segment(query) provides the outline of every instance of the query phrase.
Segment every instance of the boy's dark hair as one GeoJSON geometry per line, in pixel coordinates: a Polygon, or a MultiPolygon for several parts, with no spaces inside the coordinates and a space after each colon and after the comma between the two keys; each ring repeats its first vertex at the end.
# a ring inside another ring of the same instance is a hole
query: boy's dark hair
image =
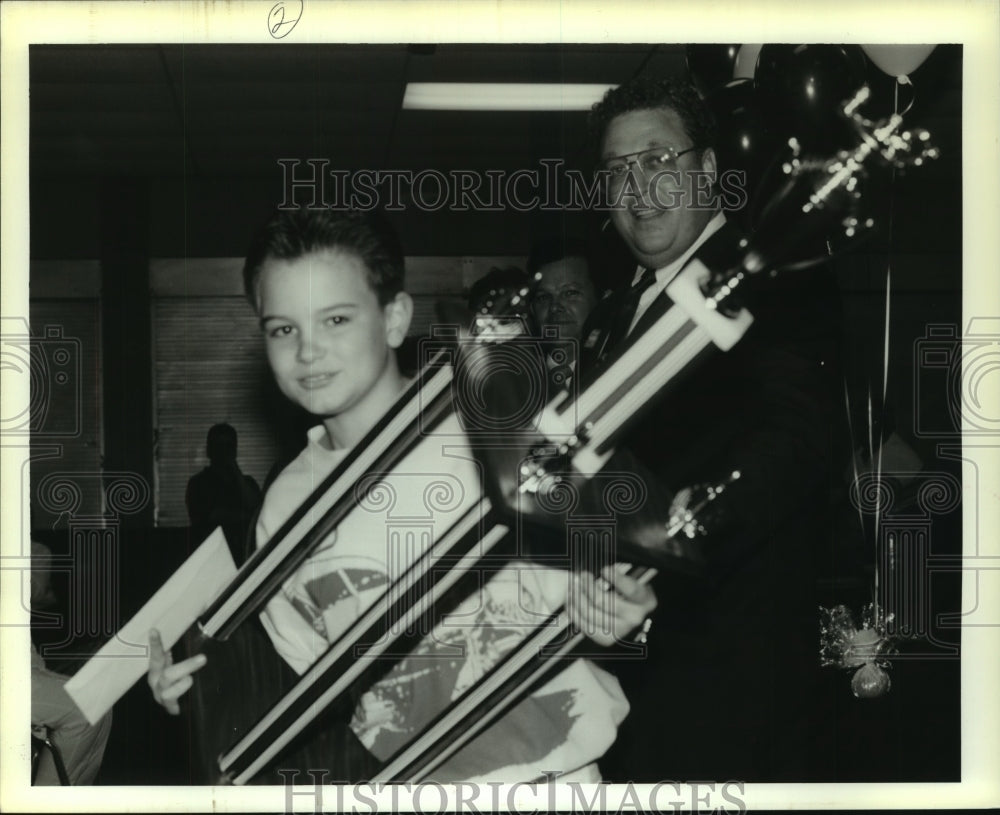
{"type": "Polygon", "coordinates": [[[404,257],[397,234],[385,219],[377,213],[353,210],[303,209],[277,210],[252,239],[243,270],[245,294],[256,310],[256,285],[262,266],[268,259],[293,260],[312,252],[333,249],[351,252],[361,259],[368,271],[368,280],[381,305],[385,305],[404,289],[404,257]]]}
{"type": "Polygon", "coordinates": [[[689,81],[673,78],[659,78],[647,76],[638,76],[607,92],[602,99],[592,107],[588,120],[588,128],[594,156],[598,156],[607,126],[615,117],[632,111],[665,108],[673,110],[680,116],[685,131],[694,145],[702,149],[714,146],[716,135],[716,125],[712,114],[695,87],[689,81]]]}

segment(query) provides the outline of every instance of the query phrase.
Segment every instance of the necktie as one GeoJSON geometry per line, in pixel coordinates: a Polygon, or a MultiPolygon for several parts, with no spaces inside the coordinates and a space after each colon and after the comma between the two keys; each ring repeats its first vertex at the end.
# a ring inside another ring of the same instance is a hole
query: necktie
{"type": "Polygon", "coordinates": [[[621,295],[620,302],[612,321],[605,347],[610,350],[620,343],[627,335],[638,308],[641,297],[656,281],[655,270],[646,268],[638,281],[621,295]]]}

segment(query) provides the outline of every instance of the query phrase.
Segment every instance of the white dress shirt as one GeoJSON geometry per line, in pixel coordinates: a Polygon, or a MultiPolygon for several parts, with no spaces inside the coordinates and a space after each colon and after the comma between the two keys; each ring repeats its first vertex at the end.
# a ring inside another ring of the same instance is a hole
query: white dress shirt
{"type": "MultiPolygon", "coordinates": [[[[726,221],[725,217],[720,210],[707,224],[700,235],[682,255],[667,265],[655,271],[656,281],[641,295],[637,309],[630,326],[629,333],[633,330],[642,316],[652,303],[683,268],[690,258],[707,239],[725,225],[726,221]]],[[[645,267],[638,266],[632,284],[637,284],[645,269],[645,267]]]]}

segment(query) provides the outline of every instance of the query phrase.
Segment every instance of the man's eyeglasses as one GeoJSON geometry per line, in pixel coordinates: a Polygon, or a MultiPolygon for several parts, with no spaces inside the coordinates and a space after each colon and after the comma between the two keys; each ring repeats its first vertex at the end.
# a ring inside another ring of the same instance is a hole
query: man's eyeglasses
{"type": "Polygon", "coordinates": [[[583,299],[585,295],[583,291],[575,288],[570,288],[554,292],[542,290],[537,290],[531,299],[532,305],[549,307],[556,300],[566,303],[574,303],[583,299]]]}
{"type": "Polygon", "coordinates": [[[614,187],[621,187],[629,173],[631,165],[635,164],[647,179],[659,173],[666,171],[672,171],[677,169],[676,161],[682,156],[699,148],[695,145],[679,152],[672,146],[652,148],[644,151],[608,158],[602,161],[601,168],[606,173],[609,183],[614,187]]]}

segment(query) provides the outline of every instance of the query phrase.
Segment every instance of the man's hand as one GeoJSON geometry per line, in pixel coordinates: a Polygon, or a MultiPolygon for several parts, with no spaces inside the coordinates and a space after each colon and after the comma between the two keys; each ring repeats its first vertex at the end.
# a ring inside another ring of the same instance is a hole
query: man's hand
{"type": "Polygon", "coordinates": [[[193,686],[192,674],[206,664],[208,658],[200,654],[173,665],[172,653],[164,649],[159,632],[154,629],[150,631],[150,659],[148,673],[148,679],[155,701],[166,709],[171,715],[178,715],[180,711],[178,698],[193,686]]]}
{"type": "Polygon", "coordinates": [[[588,572],[575,575],[571,587],[572,596],[568,600],[567,606],[570,619],[577,628],[598,644],[606,647],[627,640],[632,632],[639,628],[657,605],[657,600],[651,587],[625,574],[623,564],[603,568],[601,578],[596,578],[588,572]]]}

